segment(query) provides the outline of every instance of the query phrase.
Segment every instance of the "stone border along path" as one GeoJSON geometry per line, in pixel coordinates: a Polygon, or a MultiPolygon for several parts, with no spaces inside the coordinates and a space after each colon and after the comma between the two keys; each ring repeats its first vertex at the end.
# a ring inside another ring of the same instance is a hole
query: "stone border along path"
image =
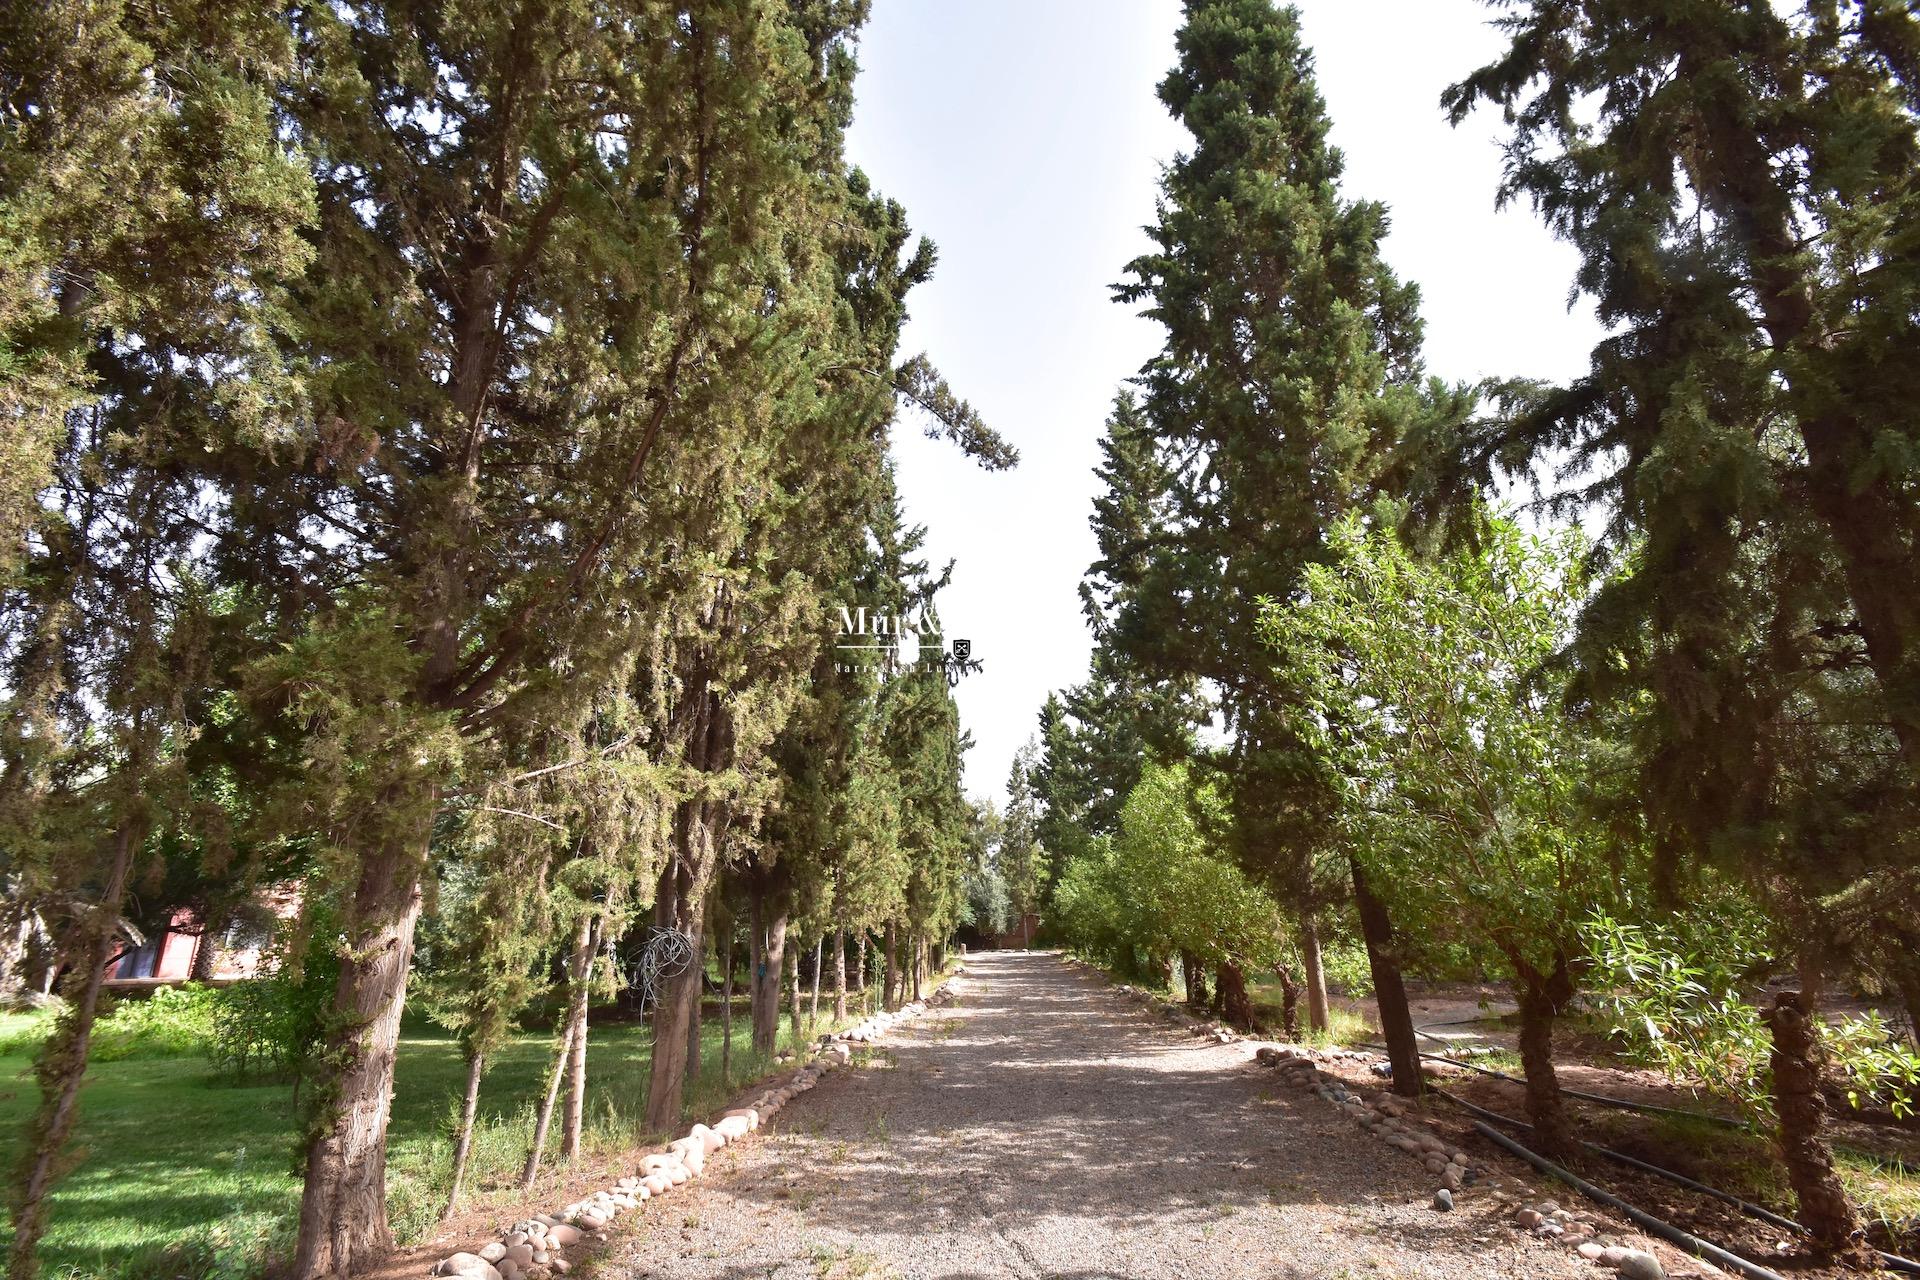
{"type": "MultiPolygon", "coordinates": [[[[846,1030],[821,1038],[822,1056],[798,1070],[788,1082],[765,1091],[746,1106],[727,1110],[712,1125],[694,1124],[688,1134],[641,1158],[635,1173],[562,1209],[557,1215],[536,1214],[517,1222],[499,1238],[472,1252],[456,1252],[434,1266],[428,1275],[467,1277],[471,1280],[549,1280],[572,1269],[563,1251],[588,1239],[606,1241],[606,1230],[625,1210],[633,1210],[704,1175],[707,1157],[757,1130],[796,1097],[813,1089],[827,1071],[852,1064],[852,1043],[873,1044],[891,1030],[954,998],[949,979],[922,1000],[909,1003],[896,1012],[882,1012],[846,1030]]],[[[951,971],[955,978],[966,972],[964,964],[951,971]]]]}

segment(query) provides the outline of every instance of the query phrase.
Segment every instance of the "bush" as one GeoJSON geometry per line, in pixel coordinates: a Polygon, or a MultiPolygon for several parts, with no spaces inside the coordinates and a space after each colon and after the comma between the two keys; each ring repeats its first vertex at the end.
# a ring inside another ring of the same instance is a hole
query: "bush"
{"type": "Polygon", "coordinates": [[[287,1253],[292,1243],[290,1227],[283,1225],[252,1233],[223,1225],[201,1227],[181,1239],[139,1248],[115,1269],[101,1273],[117,1280],[253,1280],[267,1272],[271,1258],[287,1253]]]}
{"type": "Polygon", "coordinates": [[[320,1040],[339,975],[339,958],[332,945],[331,915],[315,906],[312,924],[298,950],[280,960],[269,973],[223,990],[208,1045],[208,1056],[215,1066],[243,1079],[251,1073],[289,1074],[297,1072],[320,1040]]]}
{"type": "Polygon", "coordinates": [[[93,1061],[107,1062],[135,1058],[156,1058],[186,1056],[206,1052],[213,1039],[215,1012],[223,993],[210,987],[194,984],[156,990],[144,999],[123,999],[94,1027],[90,1052],[93,1061]]]}
{"type": "MultiPolygon", "coordinates": [[[[1769,1064],[1770,1042],[1760,1011],[1745,992],[1743,974],[1766,966],[1755,947],[1722,926],[1704,943],[1686,930],[1626,924],[1596,913],[1583,928],[1603,990],[1597,1002],[1631,1055],[1686,1083],[1737,1101],[1757,1119],[1770,1121],[1774,1110],[1769,1064]]],[[[1920,1089],[1920,1058],[1874,1013],[1822,1023],[1822,1044],[1854,1109],[1878,1101],[1902,1119],[1913,1116],[1920,1089]]]]}
{"type": "Polygon", "coordinates": [[[1373,985],[1370,965],[1364,945],[1356,940],[1342,939],[1325,946],[1322,957],[1323,973],[1329,988],[1351,998],[1367,998],[1373,995],[1373,985]]]}
{"type": "Polygon", "coordinates": [[[290,1010],[281,985],[269,976],[246,981],[228,989],[217,1011],[214,1030],[207,1050],[211,1064],[240,1078],[263,1071],[279,1073],[290,1067],[292,1038],[290,1010]]]}

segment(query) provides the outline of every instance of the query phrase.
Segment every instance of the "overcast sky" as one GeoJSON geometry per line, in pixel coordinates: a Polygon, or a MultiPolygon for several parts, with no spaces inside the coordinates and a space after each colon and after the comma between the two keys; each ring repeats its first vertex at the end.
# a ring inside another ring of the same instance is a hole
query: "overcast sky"
{"type": "MultiPolygon", "coordinates": [[[[1170,0],[877,0],[864,39],[851,156],[941,250],[936,278],[913,294],[904,354],[922,350],[1023,455],[1016,471],[989,475],[965,465],[956,450],[903,428],[895,451],[910,517],[928,527],[931,557],[956,562],[953,583],[939,603],[946,636],[969,638],[985,670],[961,682],[958,704],[976,743],[967,759],[967,790],[1001,799],[1013,753],[1033,732],[1046,693],[1083,680],[1092,641],[1079,612],[1077,585],[1095,550],[1088,525],[1098,438],[1113,395],[1158,348],[1160,328],[1110,299],[1125,263],[1146,248],[1159,172],[1189,141],[1160,105],[1154,89],[1172,63],[1180,6],[1170,0]]],[[[1599,330],[1588,306],[1566,307],[1575,259],[1523,205],[1496,214],[1498,117],[1485,113],[1455,131],[1436,106],[1441,89],[1498,52],[1486,9],[1471,0],[1307,0],[1299,5],[1346,168],[1345,194],[1384,201],[1393,213],[1385,257],[1422,290],[1428,368],[1449,380],[1512,374],[1565,379],[1582,369],[1599,330]]]]}

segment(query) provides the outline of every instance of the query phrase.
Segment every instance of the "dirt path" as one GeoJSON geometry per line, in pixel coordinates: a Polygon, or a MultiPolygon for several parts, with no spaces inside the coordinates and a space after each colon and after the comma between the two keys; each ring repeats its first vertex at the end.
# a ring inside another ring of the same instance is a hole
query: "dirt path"
{"type": "Polygon", "coordinates": [[[1429,1208],[1430,1189],[1413,1161],[1364,1137],[1317,1098],[1281,1094],[1244,1045],[1202,1044],[1168,1029],[1047,953],[988,953],[969,960],[960,1000],[891,1037],[868,1069],[834,1072],[754,1140],[727,1151],[697,1186],[649,1210],[642,1227],[596,1271],[623,1277],[1193,1277],[1590,1277],[1596,1272],[1557,1247],[1517,1237],[1491,1219],[1484,1198],[1468,1193],[1460,1210],[1446,1215],[1429,1208]]]}

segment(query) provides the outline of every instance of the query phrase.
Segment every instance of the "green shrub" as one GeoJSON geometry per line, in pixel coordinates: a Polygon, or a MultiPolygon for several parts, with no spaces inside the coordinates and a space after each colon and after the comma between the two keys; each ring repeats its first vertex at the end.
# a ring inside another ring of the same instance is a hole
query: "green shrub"
{"type": "Polygon", "coordinates": [[[1364,945],[1356,940],[1342,939],[1324,947],[1322,959],[1324,976],[1329,988],[1351,998],[1366,998],[1373,994],[1371,968],[1364,945]]]}
{"type": "Polygon", "coordinates": [[[186,1056],[205,1052],[212,1040],[216,1007],[222,994],[209,986],[191,985],[157,989],[145,998],[121,999],[94,1028],[89,1056],[96,1061],[107,1062],[135,1058],[156,1058],[186,1056]]]}
{"type": "Polygon", "coordinates": [[[252,1074],[284,1072],[290,1065],[292,1040],[292,1021],[283,986],[270,976],[245,981],[227,989],[216,1013],[214,1031],[208,1046],[208,1058],[215,1067],[242,1079],[252,1074]]]}
{"type": "Polygon", "coordinates": [[[266,974],[223,990],[207,1052],[214,1066],[242,1079],[257,1074],[283,1075],[297,1073],[320,1040],[338,981],[340,960],[332,942],[338,931],[328,927],[334,918],[324,906],[316,905],[305,932],[282,939],[280,961],[266,974]]]}
{"type": "MultiPolygon", "coordinates": [[[[1758,1120],[1771,1120],[1773,1109],[1769,1038],[1761,1013],[1747,993],[1744,974],[1769,966],[1758,946],[1716,920],[1717,930],[1691,920],[1666,928],[1628,924],[1597,913],[1582,927],[1599,979],[1597,1005],[1630,1054],[1684,1082],[1737,1101],[1758,1120]]],[[[1913,1115],[1920,1092],[1920,1057],[1874,1013],[1827,1021],[1820,1026],[1824,1048],[1853,1108],[1879,1101],[1903,1119],[1913,1115]]]]}
{"type": "Polygon", "coordinates": [[[188,1233],[182,1238],[137,1249],[115,1269],[101,1273],[117,1280],[255,1280],[267,1272],[271,1259],[286,1254],[292,1243],[290,1224],[283,1224],[265,1231],[250,1233],[223,1225],[203,1226],[188,1233]]]}

